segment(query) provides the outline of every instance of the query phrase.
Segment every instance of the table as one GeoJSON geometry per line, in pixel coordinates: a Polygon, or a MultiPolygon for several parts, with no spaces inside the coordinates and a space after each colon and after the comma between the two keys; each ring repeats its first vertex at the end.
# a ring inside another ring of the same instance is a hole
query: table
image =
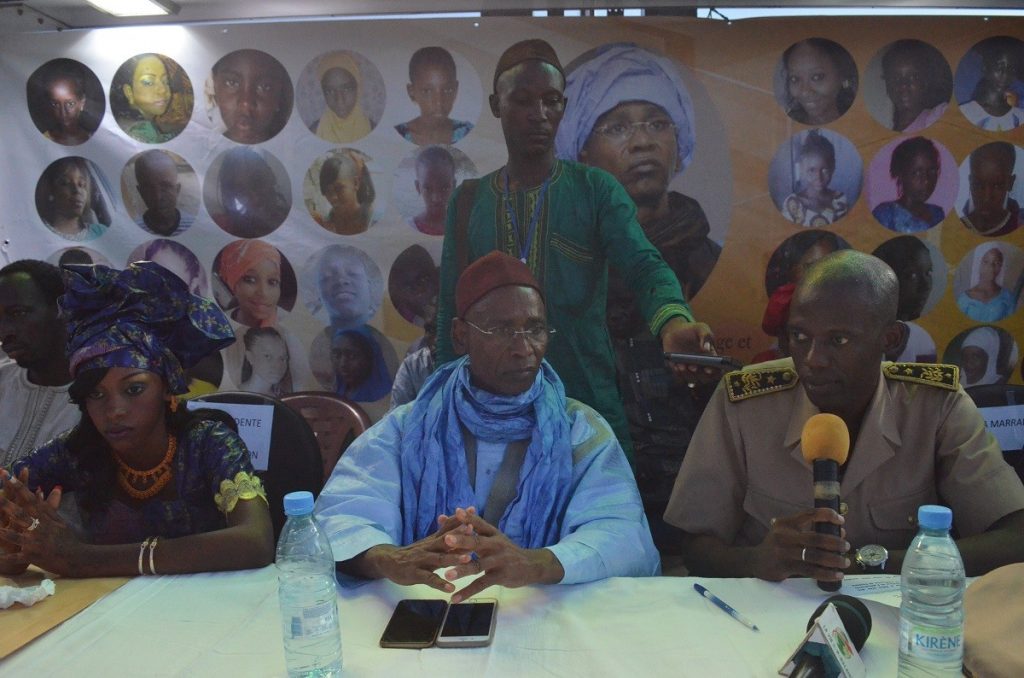
{"type": "MultiPolygon", "coordinates": [[[[500,599],[495,641],[490,648],[405,650],[378,648],[379,637],[395,604],[402,598],[441,597],[425,586],[402,587],[383,580],[339,590],[345,676],[413,675],[456,676],[774,676],[802,637],[808,616],[826,596],[812,581],[796,579],[777,584],[751,579],[658,578],[617,578],[576,586],[540,586],[517,589],[494,588],[483,594],[500,599]],[[698,595],[691,586],[697,580],[759,624],[760,632],[751,631],[698,595]]],[[[242,572],[137,578],[0,663],[0,675],[39,677],[72,673],[79,676],[283,676],[284,665],[274,567],[242,572]]],[[[895,675],[898,609],[867,600],[875,625],[862,653],[870,677],[895,675]]]]}
{"type": "Polygon", "coordinates": [[[88,607],[102,597],[126,583],[130,579],[122,577],[79,579],[65,579],[45,573],[31,565],[23,574],[12,577],[14,584],[23,588],[37,585],[47,576],[55,581],[60,595],[53,595],[34,605],[27,607],[17,604],[7,609],[0,610],[0,660],[31,642],[39,636],[88,607]]]}

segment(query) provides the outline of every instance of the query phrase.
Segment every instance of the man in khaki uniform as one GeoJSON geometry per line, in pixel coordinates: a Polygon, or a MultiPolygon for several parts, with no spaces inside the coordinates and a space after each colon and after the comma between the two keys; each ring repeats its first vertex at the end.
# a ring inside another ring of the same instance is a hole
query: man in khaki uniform
{"type": "Polygon", "coordinates": [[[877,544],[889,550],[884,572],[900,572],[904,551],[916,532],[916,511],[920,504],[941,503],[951,506],[959,545],[968,575],[978,575],[1003,564],[1024,560],[1024,487],[985,428],[982,416],[960,386],[957,366],[881,362],[885,351],[900,337],[896,317],[898,286],[896,276],[882,260],[850,249],[830,255],[812,268],[795,292],[788,321],[791,358],[766,363],[725,376],[692,438],[664,517],[685,531],[684,552],[691,575],[732,577],[755,576],[773,581],[800,574],[824,581],[842,579],[843,571],[858,572],[851,549],[877,544]],[[813,475],[800,450],[801,431],[808,418],[821,411],[842,417],[850,432],[850,455],[840,471],[843,518],[830,509],[813,508],[813,475]],[[815,521],[843,525],[846,538],[815,534],[815,521]]]}

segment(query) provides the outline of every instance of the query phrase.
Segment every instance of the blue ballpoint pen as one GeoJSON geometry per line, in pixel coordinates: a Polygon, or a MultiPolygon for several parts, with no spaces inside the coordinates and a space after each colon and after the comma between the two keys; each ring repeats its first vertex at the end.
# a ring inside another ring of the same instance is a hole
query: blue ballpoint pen
{"type": "Polygon", "coordinates": [[[693,588],[704,597],[717,607],[725,612],[738,621],[754,631],[759,631],[757,625],[752,622],[724,601],[719,598],[709,591],[703,586],[697,583],[693,583],[693,588]]]}

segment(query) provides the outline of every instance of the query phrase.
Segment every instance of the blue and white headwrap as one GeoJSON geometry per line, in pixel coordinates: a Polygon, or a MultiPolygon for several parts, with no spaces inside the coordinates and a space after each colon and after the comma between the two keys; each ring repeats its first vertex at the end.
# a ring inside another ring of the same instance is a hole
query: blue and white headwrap
{"type": "Polygon", "coordinates": [[[612,43],[596,49],[588,60],[571,67],[567,77],[565,92],[568,102],[555,140],[556,154],[562,160],[577,160],[598,119],[606,112],[625,102],[647,102],[661,106],[677,126],[678,165],[677,174],[686,169],[692,159],[695,144],[694,115],[692,101],[676,64],[671,60],[630,43],[612,43]]]}

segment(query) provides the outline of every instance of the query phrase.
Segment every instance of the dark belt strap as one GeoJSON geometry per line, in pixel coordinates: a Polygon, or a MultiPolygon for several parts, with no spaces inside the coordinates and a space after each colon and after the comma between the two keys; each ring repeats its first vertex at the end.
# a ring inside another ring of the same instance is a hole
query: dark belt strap
{"type": "MultiPolygon", "coordinates": [[[[504,514],[507,507],[517,494],[517,485],[530,440],[517,440],[507,444],[501,463],[496,474],[486,501],[486,510],[480,515],[495,526],[504,514]]],[[[467,469],[471,486],[475,489],[477,458],[477,440],[462,426],[462,436],[466,453],[467,469]]]]}

